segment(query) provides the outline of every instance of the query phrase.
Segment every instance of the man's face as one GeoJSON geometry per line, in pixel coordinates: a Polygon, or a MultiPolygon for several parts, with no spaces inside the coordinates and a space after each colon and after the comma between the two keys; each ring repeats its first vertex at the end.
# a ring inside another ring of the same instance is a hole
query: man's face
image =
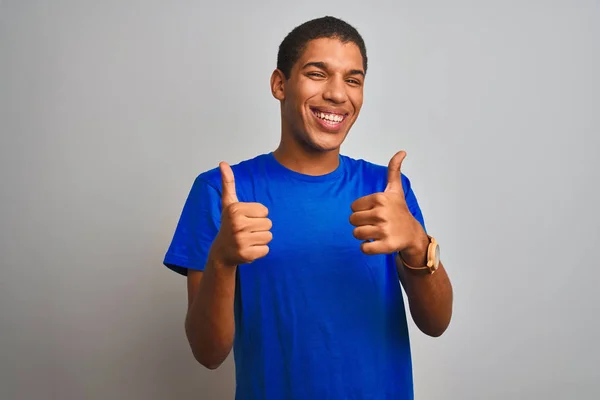
{"type": "Polygon", "coordinates": [[[344,140],[357,118],[363,103],[364,70],[362,56],[358,47],[353,42],[343,43],[337,39],[322,38],[310,41],[299,59],[293,67],[289,79],[283,83],[283,89],[281,94],[282,106],[283,130],[287,131],[309,151],[328,151],[338,149],[344,140]]]}

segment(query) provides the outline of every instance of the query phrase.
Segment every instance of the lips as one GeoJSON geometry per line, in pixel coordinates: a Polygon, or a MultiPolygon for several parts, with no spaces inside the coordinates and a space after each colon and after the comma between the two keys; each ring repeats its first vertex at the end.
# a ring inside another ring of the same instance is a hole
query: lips
{"type": "Polygon", "coordinates": [[[323,107],[324,108],[318,107],[310,107],[311,111],[314,113],[321,113],[325,114],[334,115],[345,117],[349,114],[347,111],[333,108],[329,108],[323,107]]]}
{"type": "Polygon", "coordinates": [[[342,110],[338,110],[329,108],[322,108],[310,107],[313,115],[317,121],[325,130],[334,132],[339,130],[343,125],[348,116],[348,113],[342,110]]]}

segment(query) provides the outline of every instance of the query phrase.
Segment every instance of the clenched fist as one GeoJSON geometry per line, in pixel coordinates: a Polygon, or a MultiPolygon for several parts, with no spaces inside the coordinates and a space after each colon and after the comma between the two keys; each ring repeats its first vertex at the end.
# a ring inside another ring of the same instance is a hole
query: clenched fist
{"type": "Polygon", "coordinates": [[[222,179],[222,207],[221,226],[212,246],[211,251],[214,257],[224,265],[233,267],[240,264],[249,263],[268,254],[269,250],[268,244],[272,239],[271,227],[272,223],[268,217],[268,209],[260,203],[238,202],[233,171],[227,163],[221,161],[219,165],[222,179]]]}
{"type": "Polygon", "coordinates": [[[361,249],[365,254],[390,254],[398,251],[402,252],[409,251],[418,246],[419,241],[426,235],[420,224],[412,215],[407,205],[401,179],[401,166],[406,154],[403,150],[393,156],[388,165],[388,181],[384,192],[375,193],[358,199],[352,203],[351,208],[353,212],[350,217],[350,223],[355,226],[353,234],[357,239],[362,240],[361,249]]]}

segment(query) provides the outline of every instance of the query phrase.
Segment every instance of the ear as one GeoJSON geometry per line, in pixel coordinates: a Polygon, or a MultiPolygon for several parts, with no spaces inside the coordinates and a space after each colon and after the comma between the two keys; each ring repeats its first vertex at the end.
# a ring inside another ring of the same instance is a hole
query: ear
{"type": "Polygon", "coordinates": [[[272,73],[270,82],[272,94],[276,99],[282,101],[285,99],[285,95],[284,88],[286,79],[282,71],[277,69],[272,73]]]}

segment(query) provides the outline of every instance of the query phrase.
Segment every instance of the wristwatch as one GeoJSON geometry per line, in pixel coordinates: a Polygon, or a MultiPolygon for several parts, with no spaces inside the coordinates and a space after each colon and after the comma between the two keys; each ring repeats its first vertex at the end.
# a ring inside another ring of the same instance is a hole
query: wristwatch
{"type": "Polygon", "coordinates": [[[427,270],[431,275],[438,269],[440,260],[440,249],[436,239],[429,235],[427,235],[430,241],[428,246],[427,253],[427,265],[420,267],[415,267],[408,265],[402,257],[399,251],[398,256],[405,267],[412,270],[427,270]]]}

